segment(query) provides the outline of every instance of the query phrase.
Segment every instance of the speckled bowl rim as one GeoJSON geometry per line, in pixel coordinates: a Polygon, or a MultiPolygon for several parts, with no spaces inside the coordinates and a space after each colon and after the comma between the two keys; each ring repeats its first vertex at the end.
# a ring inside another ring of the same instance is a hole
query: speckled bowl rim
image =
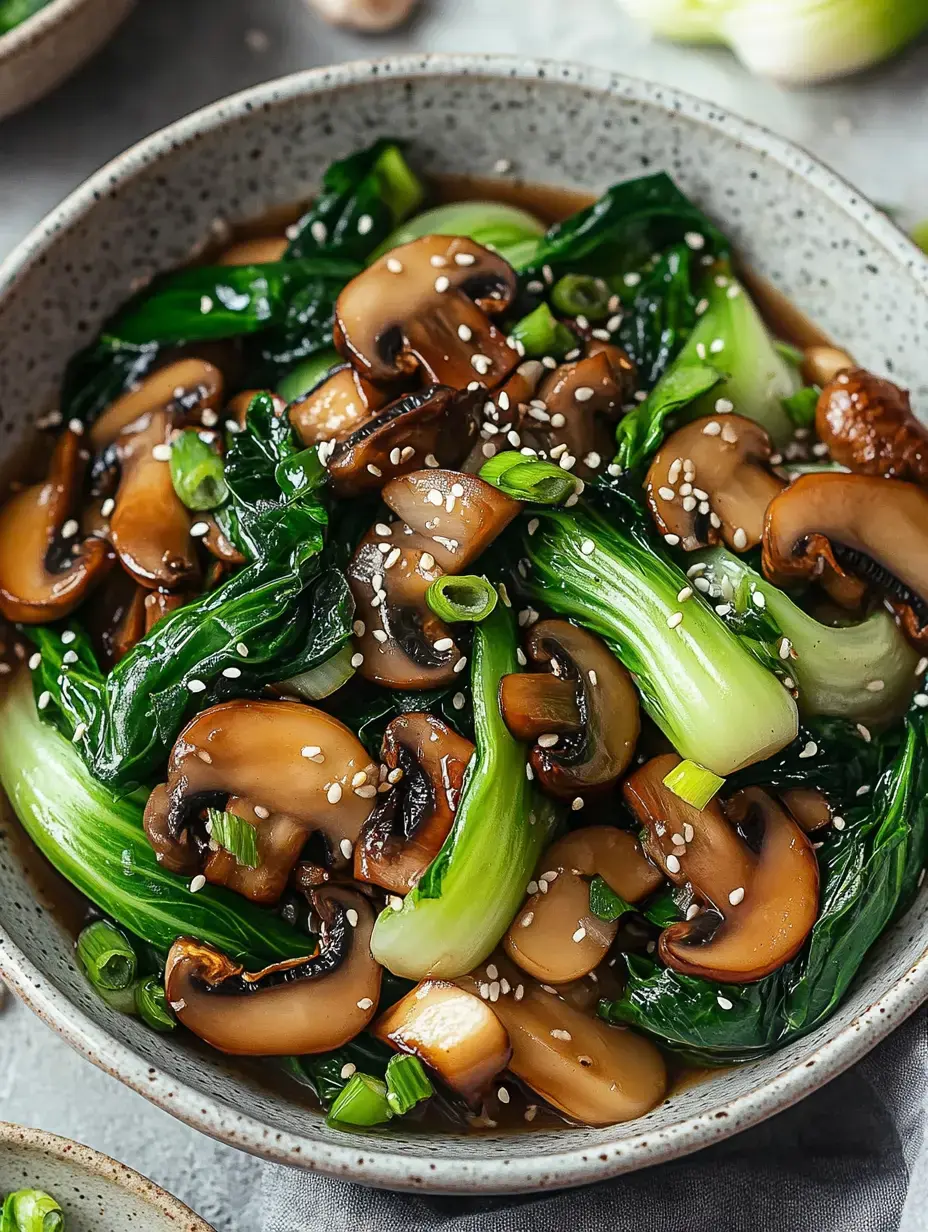
{"type": "MultiPolygon", "coordinates": [[[[66,1163],[75,1164],[90,1176],[112,1183],[144,1202],[183,1232],[214,1232],[213,1228],[188,1207],[152,1181],[131,1168],[92,1148],[72,1140],[44,1131],[0,1121],[0,1151],[6,1146],[26,1147],[66,1163]]],[[[41,1184],[41,1178],[36,1177],[37,1184],[41,1184]]]]}
{"type": "Polygon", "coordinates": [[[4,60],[14,58],[19,50],[40,40],[45,34],[60,23],[64,23],[71,14],[92,1],[90,0],[51,0],[48,4],[4,34],[0,36],[0,66],[4,60]]]}
{"type": "MultiPolygon", "coordinates": [[[[796,1103],[855,1063],[928,998],[928,944],[908,971],[844,1028],[772,1079],[718,1106],[655,1132],[652,1128],[614,1141],[536,1156],[448,1158],[418,1155],[407,1141],[398,1149],[389,1138],[352,1136],[344,1146],[277,1131],[228,1104],[173,1079],[109,1035],[67,1000],[0,929],[0,971],[23,1001],[90,1060],[163,1109],[198,1130],[264,1158],[376,1186],[424,1192],[522,1192],[582,1185],[676,1158],[741,1131],[796,1103]],[[235,1128],[224,1126],[223,1109],[235,1112],[235,1128]]],[[[605,70],[554,61],[507,56],[436,54],[388,57],[305,71],[263,84],[214,103],[143,140],[96,173],[39,224],[0,266],[0,297],[10,293],[21,276],[54,244],[57,233],[91,213],[97,201],[179,146],[191,146],[248,112],[305,96],[379,79],[435,77],[549,79],[639,102],[685,117],[752,149],[804,179],[853,220],[928,293],[928,259],[903,232],[847,182],[802,149],[761,127],[685,93],[605,70]]]]}

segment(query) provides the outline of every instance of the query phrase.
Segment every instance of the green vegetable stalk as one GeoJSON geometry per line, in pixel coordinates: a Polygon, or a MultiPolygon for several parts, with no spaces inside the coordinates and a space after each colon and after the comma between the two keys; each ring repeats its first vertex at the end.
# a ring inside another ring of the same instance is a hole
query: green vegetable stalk
{"type": "Polygon", "coordinates": [[[784,687],[754,659],[716,614],[702,602],[683,573],[652,544],[637,512],[626,502],[626,510],[606,518],[586,508],[565,513],[538,510],[539,528],[522,542],[531,570],[523,586],[529,596],[603,637],[634,677],[645,709],[682,756],[724,777],[744,765],[765,759],[791,742],[797,733],[797,707],[784,687]]]}
{"type": "Polygon", "coordinates": [[[222,504],[227,497],[228,491],[224,476],[223,460],[216,450],[204,441],[197,430],[187,429],[179,434],[171,444],[170,469],[173,488],[178,497],[187,508],[196,511],[211,510],[222,504]]]}
{"type": "Polygon", "coordinates": [[[8,1195],[0,1213],[0,1232],[65,1232],[66,1220],[62,1208],[54,1198],[41,1190],[33,1189],[23,1189],[8,1195]]]}
{"type": "Polygon", "coordinates": [[[447,575],[431,583],[426,593],[426,599],[430,608],[440,619],[450,622],[478,622],[487,618],[496,607],[498,600],[496,588],[484,577],[473,575],[447,575]]]}
{"type": "Polygon", "coordinates": [[[513,739],[502,719],[497,699],[501,677],[518,671],[514,620],[506,608],[500,605],[486,620],[474,626],[471,676],[477,751],[470,767],[451,833],[416,888],[407,895],[400,909],[387,908],[377,919],[371,945],[375,959],[395,974],[416,980],[428,977],[454,978],[467,972],[487,958],[502,937],[523,898],[541,852],[550,838],[556,814],[552,803],[541,796],[527,778],[526,747],[513,739]]]}
{"type": "Polygon", "coordinates": [[[168,1004],[163,981],[153,976],[149,976],[137,982],[134,988],[134,1010],[149,1028],[160,1033],[167,1033],[174,1030],[177,1024],[168,1004]]]}
{"type": "Polygon", "coordinates": [[[388,236],[371,257],[372,261],[390,250],[427,235],[462,236],[497,252],[517,268],[535,255],[545,225],[527,211],[499,202],[475,200],[451,203],[433,208],[411,219],[388,236]]]}
{"type": "Polygon", "coordinates": [[[920,711],[907,720],[905,740],[873,792],[844,812],[845,828],[828,830],[818,854],[822,882],[820,914],[800,955],[773,974],[751,985],[726,985],[682,975],[639,956],[625,955],[628,979],[624,993],[616,1002],[600,1001],[599,1012],[608,1022],[632,1024],[672,1047],[710,1064],[744,1061],[769,1053],[811,1031],[836,1009],[869,950],[889,924],[909,907],[928,857],[928,723],[920,711]]]}
{"type": "Polygon", "coordinates": [[[526,357],[540,359],[548,356],[559,360],[579,345],[579,339],[569,328],[554,317],[547,303],[542,304],[515,323],[509,331],[510,337],[521,344],[526,357]]]}
{"type": "Polygon", "coordinates": [[[312,948],[313,940],[286,925],[278,916],[250,905],[238,895],[208,886],[192,894],[186,882],[160,867],[141,827],[146,792],[119,797],[89,774],[72,744],[39,719],[27,676],[21,675],[10,687],[0,706],[0,783],[27,834],[50,862],[75,888],[129,933],[166,952],[178,936],[189,935],[213,945],[254,969],[271,962],[303,956],[312,948]]]}

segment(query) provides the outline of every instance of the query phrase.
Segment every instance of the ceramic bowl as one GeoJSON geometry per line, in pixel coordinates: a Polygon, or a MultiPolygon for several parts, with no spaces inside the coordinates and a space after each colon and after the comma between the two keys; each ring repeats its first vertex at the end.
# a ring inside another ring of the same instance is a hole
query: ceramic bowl
{"type": "MultiPolygon", "coordinates": [[[[619,179],[663,167],[725,226],[747,260],[866,365],[891,374],[928,403],[928,262],[878,210],[809,155],[754,126],[672,90],[594,70],[515,59],[434,56],[355,64],[300,74],[223,101],[151,137],[93,177],[44,221],[0,269],[0,445],[7,454],[28,439],[31,420],[53,405],[64,360],[91,337],[138,280],[183,261],[218,217],[245,218],[306,196],[329,161],[388,133],[408,140],[413,158],[435,171],[507,176],[596,191],[619,179]]],[[[28,870],[10,842],[0,843],[0,968],[19,994],[81,1052],[155,1103],[209,1134],[265,1157],[377,1185],[419,1190],[502,1192],[581,1184],[689,1152],[757,1122],[796,1101],[862,1056],[928,996],[928,895],[875,947],[843,1005],[823,1027],[767,1060],[722,1073],[681,1092],[639,1121],[606,1129],[566,1128],[556,1132],[428,1138],[399,1130],[355,1135],[329,1131],[321,1119],[222,1059],[190,1048],[181,1034],[166,1040],[106,1011],[73,968],[71,939],[47,910],[37,910],[28,870]]]]}
{"type": "Polygon", "coordinates": [[[212,1232],[211,1228],[188,1208],[140,1174],[100,1153],[78,1143],[41,1131],[0,1122],[0,1196],[24,1188],[40,1188],[54,1196],[65,1212],[68,1232],[192,1232],[212,1232]]]}
{"type": "Polygon", "coordinates": [[[0,120],[38,100],[62,82],[103,46],[133,6],[135,0],[52,0],[49,4],[0,38],[0,120]]]}

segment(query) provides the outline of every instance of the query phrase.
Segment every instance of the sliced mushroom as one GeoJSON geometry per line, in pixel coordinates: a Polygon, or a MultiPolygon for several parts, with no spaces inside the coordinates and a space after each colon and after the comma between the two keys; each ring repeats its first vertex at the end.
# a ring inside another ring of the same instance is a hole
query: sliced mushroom
{"type": "Polygon", "coordinates": [[[265,1056],[314,1054],[338,1048],[359,1034],[374,1016],[380,993],[381,969],[369,954],[374,912],[364,895],[342,888],[326,887],[313,893],[313,905],[322,922],[319,949],[310,957],[278,963],[252,974],[212,946],[187,938],[178,939],[170,949],[165,970],[165,993],[181,1023],[213,1047],[228,1054],[265,1056]]]}
{"type": "Polygon", "coordinates": [[[287,236],[262,236],[235,242],[223,251],[217,259],[217,264],[225,266],[260,265],[279,262],[283,257],[289,243],[287,236]]]}
{"type": "Polygon", "coordinates": [[[804,348],[801,375],[806,384],[824,387],[836,378],[840,371],[856,368],[855,363],[848,353],[831,345],[814,344],[804,348]]]}
{"type": "Polygon", "coordinates": [[[634,367],[620,348],[600,343],[591,348],[584,357],[561,365],[542,380],[531,403],[520,415],[519,428],[527,443],[565,464],[564,459],[575,459],[568,469],[582,478],[590,478],[615,452],[614,425],[634,387],[634,367]]]}
{"type": "Polygon", "coordinates": [[[821,440],[828,445],[832,458],[854,472],[909,481],[928,486],[928,431],[913,414],[908,392],[886,379],[878,377],[863,368],[840,371],[823,390],[817,406],[816,427],[821,440]]]}
{"type": "Polygon", "coordinates": [[[537,891],[531,895],[516,917],[503,942],[507,953],[518,966],[541,982],[554,985],[579,980],[599,966],[615,939],[619,923],[602,921],[590,911],[590,878],[600,875],[619,896],[633,904],[655,891],[664,880],[658,870],[646,859],[634,835],[610,826],[578,829],[553,844],[542,857],[537,891]]]}
{"type": "Polygon", "coordinates": [[[446,981],[424,981],[382,1015],[370,1029],[376,1038],[418,1058],[437,1073],[445,1084],[460,1095],[472,1106],[478,1106],[492,1080],[507,1067],[511,1053],[507,1032],[490,1006],[478,996],[446,981]]]}
{"type": "Polygon", "coordinates": [[[640,728],[638,696],[629,674],[598,637],[568,622],[555,619],[538,622],[529,630],[525,649],[532,663],[549,668],[551,675],[508,675],[501,682],[500,705],[504,720],[517,739],[534,735],[536,742],[531,753],[531,765],[544,790],[562,798],[572,798],[580,792],[604,789],[615,783],[625,771],[633,755],[640,728]],[[573,724],[574,712],[564,686],[567,681],[574,689],[574,706],[580,720],[579,728],[573,724]],[[558,721],[557,725],[536,731],[549,716],[558,721]],[[525,680],[533,681],[533,689],[526,685],[525,680]]]}
{"type": "MultiPolygon", "coordinates": [[[[822,473],[801,476],[769,505],[763,540],[763,569],[767,577],[779,586],[819,578],[828,569],[840,579],[856,577],[881,591],[899,619],[904,632],[918,649],[928,649],[928,492],[914,484],[849,473],[822,473]]],[[[842,594],[831,589],[832,597],[841,602],[842,594]]]]}
{"type": "Polygon", "coordinates": [[[518,363],[518,355],[488,318],[508,310],[516,293],[516,274],[501,257],[463,237],[426,236],[391,251],[350,282],[340,295],[336,304],[335,345],[366,379],[390,382],[420,369],[425,381],[462,389],[476,380],[491,389],[499,385],[518,363]]]}
{"type": "Polygon", "coordinates": [[[419,712],[400,715],[389,723],[384,734],[381,754],[383,765],[388,768],[386,782],[393,784],[392,790],[382,796],[364,826],[355,850],[354,865],[356,879],[380,886],[400,896],[412,889],[439,851],[452,826],[462,790],[465,772],[476,747],[432,714],[419,712]]]}
{"type": "Polygon", "coordinates": [[[110,521],[110,540],[124,567],[141,585],[171,590],[188,588],[199,583],[199,564],[190,531],[192,517],[174,491],[168,461],[172,428],[169,413],[159,410],[144,415],[121,432],[115,444],[120,466],[120,479],[115,508],[110,521]]]}
{"type": "Polygon", "coordinates": [[[122,568],[112,569],[104,581],[85,602],[81,612],[82,622],[91,639],[97,658],[104,670],[109,671],[146,633],[146,619],[145,598],[150,592],[139,586],[122,568]]]}
{"type": "Polygon", "coordinates": [[[256,902],[273,903],[279,898],[310,834],[321,833],[336,866],[345,867],[374,803],[379,772],[356,737],[339,721],[310,706],[284,701],[233,701],[211,707],[195,717],[179,736],[169,760],[167,782],[154,789],[145,809],[145,831],[160,861],[171,870],[187,874],[200,868],[210,882],[226,885],[256,902]],[[253,869],[230,861],[211,849],[201,815],[207,807],[224,809],[230,799],[247,802],[258,834],[258,866],[253,869]]]}
{"type": "Polygon", "coordinates": [[[207,525],[207,533],[201,537],[201,541],[213,557],[219,562],[229,565],[240,565],[245,563],[246,558],[232,542],[224,535],[214,517],[208,513],[204,513],[197,519],[207,525]]]}
{"type": "Polygon", "coordinates": [[[328,463],[328,470],[338,497],[349,497],[380,489],[390,480],[420,469],[428,456],[443,467],[454,467],[466,457],[477,434],[478,410],[484,399],[481,391],[457,391],[441,386],[432,386],[419,392],[405,395],[362,424],[336,445],[328,463]]]}
{"type": "Polygon", "coordinates": [[[817,918],[819,875],[815,852],[803,831],[770,796],[758,788],[747,788],[726,803],[727,817],[716,800],[700,811],[674,795],[662,780],[681,760],[673,753],[651,759],[625,782],[625,801],[648,831],[647,852],[676,886],[691,885],[696,903],[707,908],[690,919],[671,925],[660,936],[659,955],[666,965],[681,973],[731,983],[753,983],[781,967],[799,951],[817,918]]]}
{"type": "Polygon", "coordinates": [[[198,358],[186,358],[164,366],[149,376],[135,389],[123,395],[107,407],[89,430],[89,440],[94,450],[101,450],[116,440],[124,429],[152,411],[166,409],[173,415],[180,414],[193,420],[210,419],[210,413],[215,414],[221,406],[224,384],[222,373],[212,364],[198,358]]]}
{"type": "Polygon", "coordinates": [[[58,438],[45,481],[14,493],[0,510],[0,611],[7,620],[33,624],[64,618],[76,608],[112,566],[112,557],[104,541],[93,536],[80,541],[76,519],[84,464],[80,448],[80,437],[68,430],[58,438]]]}
{"type": "Polygon", "coordinates": [[[797,788],[780,792],[780,798],[798,825],[808,834],[829,826],[832,820],[832,810],[824,794],[817,789],[797,788]]]}
{"type": "Polygon", "coordinates": [[[773,450],[770,438],[760,425],[740,415],[727,414],[695,420],[674,432],[653,458],[645,484],[647,500],[660,535],[676,537],[685,552],[723,541],[734,551],[743,552],[756,547],[761,541],[767,507],[786,485],[766,468],[773,450]]]}
{"type": "Polygon", "coordinates": [[[423,689],[452,683],[466,664],[449,627],[430,610],[425,597],[430,583],[445,574],[462,574],[518,513],[522,506],[476,476],[440,469],[419,471],[390,482],[382,491],[382,498],[401,520],[390,524],[377,522],[358,546],[346,572],[356,602],[356,646],[362,658],[356,667],[365,678],[387,687],[423,689]]]}
{"type": "MultiPolygon", "coordinates": [[[[659,1051],[651,1042],[627,1029],[609,1026],[593,1015],[584,1012],[527,977],[500,955],[493,958],[501,993],[489,1004],[508,1032],[512,1048],[509,1070],[567,1117],[587,1125],[609,1125],[642,1117],[662,1100],[667,1088],[666,1067],[659,1051]],[[509,991],[501,991],[504,980],[509,991]]],[[[482,969],[456,981],[465,991],[480,993],[488,974],[482,969]]]]}
{"type": "Polygon", "coordinates": [[[367,419],[381,410],[390,400],[390,395],[362,377],[350,364],[346,363],[336,368],[318,385],[291,404],[288,411],[291,424],[306,448],[324,441],[339,441],[357,429],[367,419]]]}

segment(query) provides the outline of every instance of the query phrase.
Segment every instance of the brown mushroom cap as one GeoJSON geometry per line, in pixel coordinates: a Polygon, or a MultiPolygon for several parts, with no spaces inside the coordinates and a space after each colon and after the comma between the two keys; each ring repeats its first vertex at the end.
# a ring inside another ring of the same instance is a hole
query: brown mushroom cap
{"type": "Polygon", "coordinates": [[[575,830],[553,844],[541,858],[537,892],[531,895],[512,923],[503,943],[508,955],[519,967],[543,983],[557,985],[580,979],[599,966],[615,939],[619,923],[602,921],[590,911],[590,878],[601,875],[615,892],[631,904],[639,901],[655,891],[663,880],[659,871],[646,859],[634,835],[613,827],[601,826],[575,830]]]}
{"type": "Polygon", "coordinates": [[[816,789],[797,788],[780,791],[780,798],[790,814],[806,834],[812,833],[831,824],[832,818],[832,809],[823,793],[816,789]]]}
{"type": "Polygon", "coordinates": [[[493,1078],[506,1068],[512,1052],[507,1032],[489,1005],[478,996],[446,981],[424,981],[382,1015],[371,1027],[371,1033],[377,1038],[417,1057],[439,1075],[443,1082],[473,1106],[477,1105],[493,1078]]]}
{"type": "Polygon", "coordinates": [[[364,677],[387,687],[423,689],[452,683],[465,665],[451,630],[429,608],[425,597],[430,583],[447,573],[462,574],[514,517],[522,506],[476,476],[441,469],[416,472],[390,482],[382,491],[383,501],[399,515],[400,522],[375,524],[360,543],[346,571],[356,605],[356,646],[363,658],[357,669],[364,677]]]}
{"type": "Polygon", "coordinates": [[[772,502],[767,513],[763,544],[763,571],[778,586],[820,577],[824,569],[831,569],[840,579],[849,574],[865,580],[884,594],[901,621],[903,630],[917,648],[928,649],[928,492],[913,484],[871,476],[842,473],[822,473],[801,476],[772,502]]]}
{"type": "Polygon", "coordinates": [[[570,471],[583,479],[593,476],[615,453],[614,425],[634,387],[634,367],[620,348],[607,344],[592,344],[583,358],[563,364],[546,375],[537,389],[534,402],[520,414],[519,426],[528,443],[558,459],[568,455],[576,460],[570,471]]]}
{"type": "Polygon", "coordinates": [[[452,827],[468,765],[476,747],[432,714],[417,712],[398,716],[388,724],[383,737],[381,758],[388,771],[387,783],[395,782],[392,790],[382,795],[363,828],[354,854],[355,879],[380,886],[402,896],[415,886],[440,849],[452,827]]]}
{"type": "Polygon", "coordinates": [[[170,416],[165,410],[147,413],[122,431],[115,442],[121,469],[115,509],[110,520],[110,540],[125,569],[142,585],[172,590],[187,588],[198,585],[200,574],[194,543],[190,535],[191,515],[174,491],[168,460],[157,455],[168,448],[172,430],[170,416]]]}
{"type": "MultiPolygon", "coordinates": [[[[650,1041],[625,1028],[613,1028],[591,1014],[583,1012],[523,974],[502,956],[493,956],[501,987],[499,996],[489,1004],[507,1031],[513,1049],[508,1069],[567,1117],[587,1125],[610,1125],[641,1117],[663,1099],[667,1085],[666,1067],[659,1051],[650,1041]],[[504,979],[509,991],[501,991],[504,979]]],[[[460,987],[479,994],[488,974],[483,969],[456,980],[460,987]]]]}
{"type": "Polygon", "coordinates": [[[212,364],[198,358],[185,358],[169,364],[155,371],[136,388],[118,398],[105,409],[89,430],[89,440],[94,450],[100,450],[115,441],[124,429],[152,411],[164,409],[198,419],[207,411],[216,412],[221,407],[224,385],[222,373],[212,364]]]}
{"type": "Polygon", "coordinates": [[[33,624],[64,618],[75,609],[110,569],[114,559],[102,539],[91,537],[83,541],[61,532],[76,513],[83,469],[79,437],[70,430],[60,435],[51,459],[47,480],[14,493],[0,509],[0,611],[7,620],[33,624]],[[71,543],[80,547],[73,556],[69,550],[71,543]]]}
{"type": "Polygon", "coordinates": [[[573,798],[579,792],[606,789],[623,775],[632,757],[640,729],[639,700],[630,675],[598,637],[566,621],[554,619],[537,622],[527,634],[526,653],[533,663],[550,667],[552,675],[527,677],[537,683],[534,697],[520,675],[502,679],[499,703],[504,720],[515,736],[534,731],[548,714],[561,719],[561,730],[568,729],[573,717],[562,686],[565,681],[572,682],[581,727],[562,737],[556,727],[544,729],[550,740],[540,733],[531,753],[531,766],[545,791],[562,798],[573,798]],[[530,712],[523,709],[541,695],[542,705],[530,712]]]}
{"type": "Polygon", "coordinates": [[[335,864],[344,867],[374,804],[379,772],[351,730],[332,717],[312,707],[289,701],[233,701],[211,707],[195,717],[179,736],[169,760],[167,783],[154,790],[145,809],[144,827],[161,863],[173,870],[186,872],[205,858],[204,875],[260,902],[276,902],[308,836],[317,831],[324,836],[335,864]],[[206,836],[196,819],[205,807],[224,808],[230,797],[248,801],[258,833],[259,867],[252,869],[209,858],[206,836]]]}
{"type": "Polygon", "coordinates": [[[327,441],[339,441],[357,429],[368,418],[382,409],[390,401],[390,395],[362,377],[350,364],[346,363],[336,368],[322,382],[290,404],[288,412],[291,424],[305,447],[327,441]]]}
{"type": "Polygon", "coordinates": [[[676,536],[684,552],[718,543],[721,537],[731,549],[742,553],[761,543],[766,509],[786,484],[766,468],[773,450],[769,436],[760,425],[739,415],[726,414],[698,419],[674,431],[654,457],[645,484],[648,503],[660,534],[676,536]]]}
{"type": "Polygon", "coordinates": [[[913,414],[908,392],[886,379],[880,378],[864,369],[856,368],[850,371],[840,371],[822,391],[816,411],[816,429],[822,441],[827,444],[833,459],[857,473],[911,481],[928,487],[928,431],[913,414]]]}
{"type": "Polygon", "coordinates": [[[855,368],[856,364],[847,352],[827,344],[815,343],[804,348],[801,371],[802,378],[805,384],[823,387],[835,379],[839,372],[855,368]]]}
{"type": "Polygon", "coordinates": [[[625,782],[625,801],[648,831],[647,852],[676,885],[691,885],[696,901],[712,909],[664,929],[659,942],[659,955],[666,965],[681,973],[731,983],[758,981],[790,960],[800,949],[817,918],[819,873],[814,851],[805,834],[773,799],[757,787],[738,792],[726,805],[728,818],[716,800],[700,811],[675,796],[661,781],[681,760],[673,753],[651,759],[625,782]]]}
{"type": "Polygon", "coordinates": [[[275,263],[281,260],[289,244],[289,240],[284,236],[262,236],[235,242],[224,250],[217,259],[216,264],[224,266],[258,265],[275,263]]]}
{"type": "Polygon", "coordinates": [[[420,369],[425,381],[462,389],[475,380],[492,389],[499,384],[518,363],[518,356],[488,318],[506,311],[514,299],[517,281],[514,271],[501,257],[463,237],[427,236],[392,250],[351,281],[340,294],[336,305],[335,346],[364,376],[373,381],[392,381],[420,369]]]}
{"type": "Polygon", "coordinates": [[[373,911],[365,896],[335,886],[314,892],[313,903],[322,921],[321,943],[313,956],[274,965],[252,974],[211,946],[185,937],[177,940],[170,950],[165,969],[165,993],[170,1004],[182,1024],[219,1051],[236,1055],[301,1055],[325,1052],[347,1043],[368,1025],[376,1010],[380,993],[381,969],[369,952],[374,919],[373,911]]]}
{"type": "Polygon", "coordinates": [[[336,444],[328,463],[328,470],[337,495],[346,497],[379,490],[392,479],[421,469],[427,456],[443,467],[454,467],[467,457],[477,433],[478,411],[484,400],[482,390],[456,391],[447,387],[432,386],[419,392],[406,394],[367,420],[336,444]]]}

